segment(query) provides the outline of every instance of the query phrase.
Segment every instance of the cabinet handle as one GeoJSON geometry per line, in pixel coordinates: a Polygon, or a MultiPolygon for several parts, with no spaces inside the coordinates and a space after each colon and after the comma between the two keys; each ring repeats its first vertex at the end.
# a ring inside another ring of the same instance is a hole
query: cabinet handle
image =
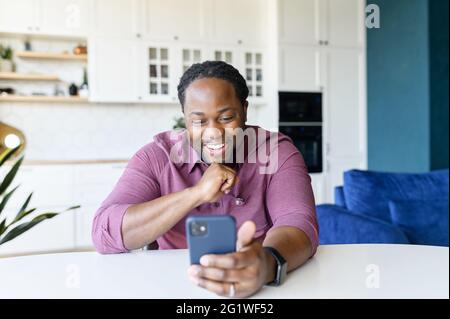
{"type": "Polygon", "coordinates": [[[244,42],[242,40],[238,40],[237,44],[238,43],[240,45],[244,42]]]}
{"type": "Polygon", "coordinates": [[[32,31],[33,28],[30,26],[29,25],[27,29],[30,31],[32,31]]]}
{"type": "Polygon", "coordinates": [[[137,38],[141,38],[141,34],[139,33],[137,33],[136,36],[137,38]]]}
{"type": "Polygon", "coordinates": [[[179,38],[178,36],[174,36],[174,40],[176,41],[180,39],[179,38]]]}
{"type": "Polygon", "coordinates": [[[41,29],[39,27],[35,27],[35,30],[38,31],[41,29]]]}
{"type": "Polygon", "coordinates": [[[325,41],[324,43],[325,45],[329,45],[329,41],[325,41]]]}

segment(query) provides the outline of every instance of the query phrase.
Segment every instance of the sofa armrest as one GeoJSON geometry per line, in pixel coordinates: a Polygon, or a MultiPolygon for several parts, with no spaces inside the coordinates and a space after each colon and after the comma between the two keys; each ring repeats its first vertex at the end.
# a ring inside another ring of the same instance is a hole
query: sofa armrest
{"type": "Polygon", "coordinates": [[[410,244],[403,232],[395,226],[378,219],[354,214],[344,208],[334,205],[318,205],[316,209],[319,226],[319,234],[320,244],[347,244],[372,243],[410,244]]]}

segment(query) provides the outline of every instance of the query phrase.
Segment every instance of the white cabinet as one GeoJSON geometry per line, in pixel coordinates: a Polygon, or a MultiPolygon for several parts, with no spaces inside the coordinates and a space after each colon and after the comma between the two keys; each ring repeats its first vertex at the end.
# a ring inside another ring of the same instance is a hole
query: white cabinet
{"type": "Polygon", "coordinates": [[[45,34],[53,34],[77,36],[86,36],[89,34],[89,30],[91,19],[91,9],[92,1],[88,0],[40,0],[38,31],[45,34]]]}
{"type": "Polygon", "coordinates": [[[328,156],[335,158],[344,158],[363,157],[366,151],[366,144],[365,135],[366,125],[364,88],[365,84],[365,64],[363,60],[365,52],[357,50],[335,49],[327,52],[327,78],[326,93],[325,97],[326,101],[326,123],[328,147],[328,156]]]}
{"type": "Polygon", "coordinates": [[[330,46],[347,47],[360,47],[364,45],[364,34],[365,30],[364,26],[365,14],[365,0],[328,0],[328,9],[327,40],[330,46]]]}
{"type": "Polygon", "coordinates": [[[33,34],[58,35],[69,36],[88,36],[91,19],[91,6],[92,2],[88,0],[22,0],[12,1],[0,0],[0,32],[24,33],[33,34]]]}
{"type": "Polygon", "coordinates": [[[341,47],[362,47],[364,39],[363,35],[364,29],[364,10],[365,0],[279,0],[279,35],[281,43],[287,43],[303,45],[326,45],[341,47]]]}
{"type": "Polygon", "coordinates": [[[211,9],[210,22],[210,31],[211,29],[210,40],[213,43],[236,44],[242,44],[246,45],[253,44],[259,45],[264,43],[267,30],[267,4],[266,0],[210,0],[211,9]]]}
{"type": "Polygon", "coordinates": [[[323,84],[322,66],[323,64],[323,53],[320,47],[310,46],[303,46],[283,44],[280,46],[279,81],[279,87],[281,91],[304,91],[308,92],[321,91],[323,84]]]}
{"type": "Polygon", "coordinates": [[[139,100],[139,94],[137,82],[137,68],[144,63],[138,62],[138,43],[130,38],[115,38],[91,37],[89,40],[89,67],[90,89],[90,100],[96,102],[135,102],[139,100]]]}
{"type": "Polygon", "coordinates": [[[207,0],[192,0],[188,1],[170,0],[143,0],[142,18],[141,28],[143,37],[158,40],[197,41],[201,42],[206,40],[207,34],[206,20],[208,15],[206,11],[207,0]]]}
{"type": "Polygon", "coordinates": [[[94,11],[95,17],[93,25],[93,34],[98,36],[113,37],[136,37],[139,33],[139,18],[139,5],[138,0],[95,0],[95,6],[94,11]]]}
{"type": "Polygon", "coordinates": [[[0,0],[0,32],[9,32],[28,33],[38,31],[36,30],[37,24],[37,12],[38,8],[37,4],[37,0],[16,0],[12,1],[6,0],[0,0]]]}
{"type": "Polygon", "coordinates": [[[176,81],[181,75],[177,75],[177,69],[176,65],[177,57],[177,49],[165,43],[148,42],[143,42],[139,44],[139,56],[138,60],[143,67],[139,69],[139,93],[140,99],[146,102],[171,102],[173,103],[177,101],[176,89],[177,85],[176,81]]]}
{"type": "Polygon", "coordinates": [[[93,219],[97,210],[112,190],[125,169],[126,164],[113,164],[109,165],[101,164],[95,164],[91,165],[77,165],[74,169],[74,202],[80,203],[81,208],[77,210],[75,225],[75,244],[77,248],[82,248],[93,247],[91,236],[92,226],[93,219]]]}
{"type": "MultiPolygon", "coordinates": [[[[9,220],[14,218],[30,192],[35,192],[28,208],[37,208],[36,213],[29,216],[32,218],[38,213],[53,212],[63,212],[54,218],[44,221],[22,235],[5,244],[0,246],[0,256],[6,255],[56,251],[61,250],[68,251],[78,248],[93,248],[91,237],[92,222],[96,211],[113,188],[125,169],[127,163],[119,163],[115,164],[63,165],[35,165],[31,166],[25,165],[21,167],[14,181],[14,185],[20,184],[19,188],[10,199],[3,216],[7,216],[9,220]],[[80,205],[79,210],[64,212],[62,211],[74,205],[80,205]]],[[[27,216],[24,221],[28,220],[27,216]]]]}
{"type": "Polygon", "coordinates": [[[321,40],[325,38],[325,31],[326,27],[324,18],[326,7],[326,0],[279,0],[279,40],[283,43],[292,43],[306,45],[317,45],[321,40]]]}

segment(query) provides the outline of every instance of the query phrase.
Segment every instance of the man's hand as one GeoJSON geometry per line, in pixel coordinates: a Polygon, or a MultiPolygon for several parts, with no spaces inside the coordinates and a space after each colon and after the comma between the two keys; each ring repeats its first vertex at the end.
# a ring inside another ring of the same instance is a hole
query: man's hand
{"type": "Polygon", "coordinates": [[[201,179],[193,188],[200,197],[200,202],[202,203],[215,202],[222,197],[224,193],[228,193],[231,189],[237,182],[238,179],[234,170],[224,165],[216,163],[212,163],[208,168],[203,175],[201,179]]]}
{"type": "Polygon", "coordinates": [[[263,249],[261,243],[253,240],[256,229],[255,224],[251,221],[246,221],[238,231],[237,252],[223,255],[204,255],[200,260],[200,265],[193,265],[189,267],[188,272],[190,278],[194,283],[219,295],[226,296],[230,296],[231,287],[234,283],[234,297],[246,297],[255,293],[266,283],[272,281],[275,275],[275,261],[272,256],[263,249]]]}

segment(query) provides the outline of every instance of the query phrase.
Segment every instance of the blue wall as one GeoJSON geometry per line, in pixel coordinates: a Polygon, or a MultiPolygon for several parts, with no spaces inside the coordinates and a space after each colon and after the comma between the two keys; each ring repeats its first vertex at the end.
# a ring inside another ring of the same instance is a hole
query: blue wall
{"type": "Polygon", "coordinates": [[[429,23],[430,45],[430,119],[431,133],[430,137],[431,153],[431,169],[449,168],[449,127],[448,123],[449,115],[449,35],[449,0],[429,0],[430,5],[429,10],[430,16],[429,23]]]}
{"type": "Polygon", "coordinates": [[[443,21],[442,7],[446,2],[447,22],[448,26],[448,0],[367,0],[380,6],[381,16],[381,29],[367,29],[368,89],[368,145],[369,169],[385,171],[422,172],[435,168],[448,167],[448,118],[442,119],[444,113],[448,114],[448,85],[448,67],[448,32],[447,28],[447,43],[442,43],[443,21]],[[447,51],[445,59],[442,57],[445,45],[447,51]],[[445,76],[447,83],[438,84],[445,76]],[[447,70],[441,71],[446,60],[447,70]],[[446,141],[442,136],[446,130],[447,134],[446,141]],[[442,155],[446,149],[447,155],[442,155]],[[438,13],[441,17],[435,18],[438,13]]]}
{"type": "Polygon", "coordinates": [[[369,169],[385,171],[408,171],[412,172],[427,171],[430,165],[429,158],[429,91],[428,52],[428,6],[425,0],[371,0],[367,3],[375,3],[380,7],[381,17],[381,29],[367,29],[368,90],[368,151],[369,169]]]}

